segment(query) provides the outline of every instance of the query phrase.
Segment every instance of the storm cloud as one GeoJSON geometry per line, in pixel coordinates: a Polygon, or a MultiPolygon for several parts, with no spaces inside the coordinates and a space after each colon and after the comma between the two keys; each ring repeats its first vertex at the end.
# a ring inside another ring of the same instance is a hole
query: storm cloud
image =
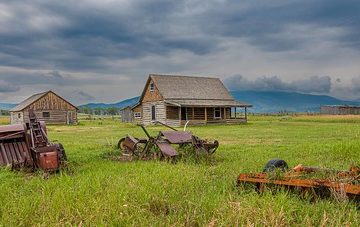
{"type": "MultiPolygon", "coordinates": [[[[109,102],[139,95],[148,73],[160,73],[214,76],[224,79],[232,75],[247,75],[241,79],[255,87],[299,91],[304,92],[331,93],[333,90],[328,79],[340,79],[342,85],[351,84],[351,80],[360,70],[358,64],[360,57],[360,2],[353,0],[283,1],[277,0],[273,1],[247,0],[243,1],[215,0],[202,1],[198,0],[171,1],[165,0],[115,0],[98,1],[94,0],[72,1],[13,0],[0,2],[0,82],[0,100],[19,101],[24,97],[48,88],[72,95],[74,100],[81,96],[77,92],[81,91],[94,97],[96,101],[109,102]],[[259,77],[262,75],[279,75],[274,77],[259,77]],[[329,75],[315,77],[310,75],[329,75]],[[301,85],[295,86],[294,81],[301,85]]],[[[343,94],[347,97],[353,98],[351,93],[343,94]]]]}
{"type": "Polygon", "coordinates": [[[307,93],[329,93],[331,89],[331,78],[328,76],[312,76],[308,78],[296,80],[288,82],[282,80],[277,76],[266,76],[258,78],[254,80],[250,80],[246,78],[241,75],[236,75],[226,79],[225,83],[229,89],[234,91],[241,90],[248,90],[271,91],[293,91],[307,93]]]}

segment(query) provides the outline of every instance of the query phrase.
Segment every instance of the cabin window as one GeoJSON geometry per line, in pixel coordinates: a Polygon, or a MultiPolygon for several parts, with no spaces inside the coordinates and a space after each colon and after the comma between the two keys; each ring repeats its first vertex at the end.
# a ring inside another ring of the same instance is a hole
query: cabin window
{"type": "Polygon", "coordinates": [[[214,108],[214,118],[217,119],[221,118],[221,108],[214,108]]]}
{"type": "Polygon", "coordinates": [[[155,86],[153,82],[151,82],[150,85],[150,91],[154,91],[155,90],[155,86]]]}
{"type": "Polygon", "coordinates": [[[50,112],[42,112],[42,117],[45,118],[49,118],[50,116],[50,112]]]}
{"type": "Polygon", "coordinates": [[[151,120],[154,121],[156,120],[156,106],[154,105],[152,106],[151,107],[151,120]]]}
{"type": "Polygon", "coordinates": [[[141,118],[141,112],[134,112],[134,118],[141,118]]]}
{"type": "Polygon", "coordinates": [[[21,119],[21,113],[18,113],[17,117],[19,118],[17,119],[21,119]]]}

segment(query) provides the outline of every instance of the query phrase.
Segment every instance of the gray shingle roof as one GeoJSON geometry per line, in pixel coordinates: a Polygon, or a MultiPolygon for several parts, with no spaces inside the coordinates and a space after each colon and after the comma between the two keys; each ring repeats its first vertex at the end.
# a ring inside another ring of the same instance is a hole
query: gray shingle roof
{"type": "Polygon", "coordinates": [[[218,78],[200,77],[186,76],[164,75],[151,74],[150,76],[154,81],[156,86],[162,95],[165,100],[170,99],[188,99],[211,100],[235,100],[230,94],[223,84],[218,78]]]}
{"type": "Polygon", "coordinates": [[[20,103],[16,106],[14,108],[10,109],[10,112],[14,112],[23,110],[24,109],[28,106],[31,105],[31,104],[39,99],[49,92],[48,90],[47,92],[43,92],[41,93],[35,94],[24,100],[24,101],[20,103]]]}

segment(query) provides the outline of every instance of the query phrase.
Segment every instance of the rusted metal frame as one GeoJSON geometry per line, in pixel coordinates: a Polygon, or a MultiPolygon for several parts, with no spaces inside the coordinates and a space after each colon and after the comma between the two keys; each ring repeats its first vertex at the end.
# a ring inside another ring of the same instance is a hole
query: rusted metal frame
{"type": "Polygon", "coordinates": [[[245,182],[253,183],[268,184],[273,184],[278,185],[298,187],[305,188],[314,188],[325,187],[330,188],[338,192],[342,192],[343,191],[348,194],[360,195],[360,185],[356,185],[348,183],[340,183],[328,180],[310,179],[301,179],[294,177],[286,177],[282,179],[269,179],[267,174],[257,174],[256,175],[250,174],[240,174],[238,178],[238,184],[245,182]]]}

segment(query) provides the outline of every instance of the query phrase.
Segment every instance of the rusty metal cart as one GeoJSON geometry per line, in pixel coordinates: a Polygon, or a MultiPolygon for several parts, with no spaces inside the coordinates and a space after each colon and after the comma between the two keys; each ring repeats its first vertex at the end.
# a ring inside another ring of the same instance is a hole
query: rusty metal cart
{"type": "Polygon", "coordinates": [[[37,169],[41,169],[45,171],[55,171],[59,169],[61,164],[67,159],[63,146],[59,143],[50,143],[47,134],[45,122],[38,121],[34,112],[30,109],[29,114],[29,124],[21,124],[0,126],[0,166],[11,166],[12,169],[28,168],[33,170],[37,169]]]}
{"type": "Polygon", "coordinates": [[[154,158],[158,157],[163,158],[173,158],[178,156],[179,154],[175,148],[171,145],[177,145],[181,148],[188,146],[196,153],[201,153],[212,154],[215,152],[219,145],[218,141],[209,142],[198,137],[187,131],[179,131],[176,129],[160,122],[156,122],[172,130],[161,131],[154,137],[150,135],[143,125],[139,125],[143,130],[148,138],[136,138],[130,135],[127,136],[119,140],[118,145],[119,149],[123,150],[124,154],[127,155],[136,156],[142,158],[154,158]]]}
{"type": "Polygon", "coordinates": [[[331,194],[336,195],[343,195],[358,200],[360,196],[360,168],[355,166],[351,167],[349,171],[341,171],[329,169],[324,169],[316,167],[310,167],[299,165],[288,171],[282,172],[287,166],[286,162],[279,162],[280,160],[272,160],[268,163],[276,164],[271,166],[267,165],[262,173],[243,173],[238,176],[237,181],[238,185],[246,183],[255,184],[257,191],[261,193],[268,187],[275,186],[285,188],[292,190],[297,190],[311,192],[317,195],[327,195],[331,194]],[[281,169],[280,174],[276,174],[276,170],[280,168],[281,169]],[[282,163],[282,165],[276,165],[282,163]]]}

